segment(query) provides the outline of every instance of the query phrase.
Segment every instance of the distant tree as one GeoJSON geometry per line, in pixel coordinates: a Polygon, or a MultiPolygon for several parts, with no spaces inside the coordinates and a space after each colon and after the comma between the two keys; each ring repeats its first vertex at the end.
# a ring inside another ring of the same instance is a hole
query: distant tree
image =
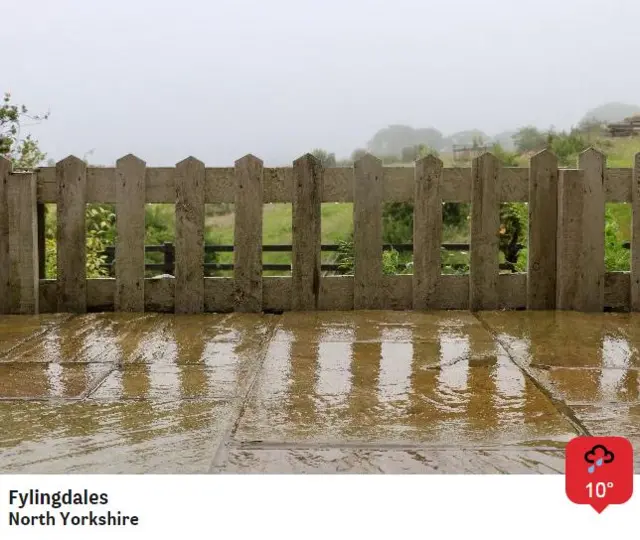
{"type": "Polygon", "coordinates": [[[320,148],[316,148],[310,153],[315,157],[321,162],[324,167],[336,167],[336,158],[334,153],[330,153],[325,150],[320,148]]]}
{"type": "Polygon", "coordinates": [[[400,157],[404,148],[415,146],[422,144],[438,149],[442,148],[443,140],[443,134],[434,128],[425,128],[415,129],[410,126],[402,125],[391,125],[386,128],[379,130],[368,143],[368,148],[371,153],[378,156],[395,156],[400,157]]]}
{"type": "Polygon", "coordinates": [[[512,136],[517,150],[520,153],[539,151],[547,146],[547,135],[533,126],[527,126],[521,128],[512,136]]]}
{"type": "Polygon", "coordinates": [[[23,138],[21,132],[22,123],[25,119],[34,122],[38,122],[48,118],[48,114],[42,115],[31,115],[25,105],[18,105],[12,102],[10,93],[5,93],[0,106],[0,155],[7,157],[12,161],[15,169],[27,170],[35,168],[47,157],[40,149],[37,141],[28,134],[23,138]]]}
{"type": "Polygon", "coordinates": [[[367,154],[367,150],[363,148],[356,148],[351,154],[351,161],[354,162],[356,161],[362,157],[367,154]]]}

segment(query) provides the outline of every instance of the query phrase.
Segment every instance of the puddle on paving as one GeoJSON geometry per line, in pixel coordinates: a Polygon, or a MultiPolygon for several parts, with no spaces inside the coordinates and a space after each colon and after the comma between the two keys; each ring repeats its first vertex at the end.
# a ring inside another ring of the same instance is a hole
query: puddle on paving
{"type": "Polygon", "coordinates": [[[413,441],[446,444],[461,444],[493,441],[534,443],[540,440],[566,441],[576,433],[557,411],[553,405],[511,361],[476,319],[465,313],[435,312],[423,314],[411,313],[404,325],[399,323],[402,314],[393,313],[391,323],[380,313],[343,316],[337,315],[284,316],[278,328],[279,337],[270,344],[268,354],[237,434],[239,441],[413,441]],[[337,341],[332,341],[334,324],[341,332],[337,341]],[[344,327],[350,328],[351,342],[345,338],[344,327]]]}
{"type": "Polygon", "coordinates": [[[490,312],[480,313],[480,318],[488,324],[517,361],[525,365],[556,367],[623,368],[640,367],[640,357],[637,352],[640,341],[640,331],[635,329],[640,323],[640,314],[619,314],[615,313],[595,314],[568,312],[553,312],[519,311],[510,313],[490,312]]]}
{"type": "Polygon", "coordinates": [[[98,389],[90,394],[90,399],[151,399],[166,400],[214,398],[230,398],[236,395],[239,387],[245,386],[249,373],[247,369],[239,373],[233,366],[211,369],[203,365],[129,364],[112,371],[98,389]]]}
{"type": "Polygon", "coordinates": [[[95,387],[112,368],[106,364],[59,364],[53,363],[45,364],[39,363],[37,364],[0,364],[0,399],[29,398],[37,399],[54,398],[76,398],[89,391],[95,387]]]}
{"type": "Polygon", "coordinates": [[[0,315],[0,362],[2,356],[31,337],[45,332],[57,324],[65,320],[69,316],[64,314],[55,314],[51,315],[29,316],[7,315],[0,315]]]}
{"type": "Polygon", "coordinates": [[[0,437],[0,472],[41,473],[156,473],[169,472],[180,473],[207,472],[221,435],[229,407],[223,402],[197,401],[166,402],[132,401],[116,403],[105,403],[86,401],[60,404],[27,402],[21,404],[0,402],[0,424],[3,428],[0,437]]]}
{"type": "Polygon", "coordinates": [[[71,317],[0,317],[0,456],[0,470],[40,472],[185,472],[207,470],[219,435],[227,428],[230,408],[222,402],[243,394],[257,369],[257,377],[234,436],[234,444],[261,441],[280,444],[387,444],[449,445],[461,450],[430,461],[425,450],[343,450],[332,463],[324,450],[244,448],[230,453],[230,469],[252,467],[274,470],[279,455],[290,471],[344,467],[356,470],[479,472],[492,470],[489,456],[465,446],[519,447],[519,453],[495,454],[505,471],[557,470],[554,451],[578,433],[536,384],[542,384],[554,397],[571,404],[578,418],[597,432],[640,437],[639,372],[640,315],[519,312],[483,313],[479,316],[499,338],[500,345],[477,318],[466,312],[363,312],[286,313],[281,316],[240,314],[225,315],[93,314],[71,317]],[[17,399],[81,398],[78,402],[30,402],[17,399]],[[537,383],[528,378],[513,360],[530,370],[537,383]]]}

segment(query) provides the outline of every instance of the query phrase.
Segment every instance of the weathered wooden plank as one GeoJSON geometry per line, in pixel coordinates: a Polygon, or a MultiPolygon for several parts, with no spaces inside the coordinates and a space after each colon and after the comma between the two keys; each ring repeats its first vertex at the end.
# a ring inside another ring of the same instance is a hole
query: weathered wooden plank
{"type": "Polygon", "coordinates": [[[497,158],[491,154],[487,153],[473,160],[472,175],[471,231],[470,248],[470,292],[469,306],[472,311],[481,310],[492,310],[498,308],[498,295],[497,282],[498,278],[499,234],[500,222],[499,218],[498,179],[500,168],[500,164],[497,158]]]}
{"type": "Polygon", "coordinates": [[[329,311],[346,311],[353,310],[354,302],[354,276],[329,276],[321,278],[320,292],[319,309],[329,311]]]}
{"type": "Polygon", "coordinates": [[[604,250],[605,209],[604,186],[604,173],[606,165],[605,156],[600,152],[592,148],[582,153],[579,158],[579,167],[584,170],[585,193],[584,208],[584,218],[582,230],[582,255],[580,269],[582,281],[582,292],[579,307],[579,311],[602,311],[604,307],[604,277],[605,273],[604,250]]]}
{"type": "Polygon", "coordinates": [[[498,309],[521,309],[526,307],[527,301],[527,273],[506,273],[498,275],[498,309]]]}
{"type": "Polygon", "coordinates": [[[632,184],[633,168],[609,168],[605,170],[605,198],[606,202],[618,202],[627,203],[632,201],[632,184]]]}
{"type": "Polygon", "coordinates": [[[205,168],[205,203],[234,203],[235,199],[235,172],[233,167],[225,167],[223,168],[205,168]]]}
{"type": "Polygon", "coordinates": [[[454,167],[452,168],[444,168],[443,171],[441,187],[441,197],[443,202],[451,202],[468,203],[471,199],[471,168],[466,168],[454,167]]]}
{"type": "MultiPolygon", "coordinates": [[[[383,168],[383,202],[412,202],[414,192],[414,172],[411,166],[389,166],[383,168]]],[[[205,172],[205,203],[233,203],[235,199],[234,167],[206,167],[205,172]]],[[[353,169],[349,167],[325,168],[322,202],[353,202],[353,169]]],[[[87,203],[114,203],[116,198],[115,186],[116,168],[100,167],[89,167],[87,171],[87,203]]],[[[264,203],[276,202],[291,203],[293,171],[291,167],[264,168],[264,203]]],[[[175,190],[173,181],[174,169],[165,167],[147,168],[146,203],[174,203],[175,190]]],[[[526,202],[528,194],[528,168],[502,168],[498,181],[500,202],[526,202]]],[[[443,168],[442,197],[444,202],[469,202],[471,197],[471,168],[443,168]]],[[[605,198],[607,202],[631,202],[632,168],[612,168],[605,171],[605,198]]],[[[55,203],[57,199],[57,190],[55,178],[55,167],[42,167],[37,172],[38,203],[55,203]]]]}
{"type": "Polygon", "coordinates": [[[341,167],[337,168],[326,168],[323,175],[322,202],[353,202],[353,196],[354,174],[353,167],[341,167]]]}
{"type": "Polygon", "coordinates": [[[382,272],[382,184],[383,169],[381,161],[368,153],[356,162],[354,168],[354,309],[379,309],[382,304],[381,292],[382,272]]]}
{"type": "Polygon", "coordinates": [[[233,278],[223,277],[205,277],[204,281],[205,285],[205,311],[223,313],[234,311],[234,298],[235,286],[233,278]]]}
{"type": "Polygon", "coordinates": [[[263,311],[268,312],[273,312],[278,313],[292,310],[292,278],[279,276],[268,276],[262,278],[263,296],[263,311]]]}
{"type": "Polygon", "coordinates": [[[605,272],[604,300],[604,307],[618,311],[628,311],[630,308],[630,272],[605,272]]]}
{"type": "Polygon", "coordinates": [[[513,167],[502,167],[498,174],[498,181],[499,189],[498,194],[499,198],[499,202],[524,202],[528,201],[529,193],[529,168],[513,167]]]}
{"type": "Polygon", "coordinates": [[[575,302],[580,286],[579,274],[580,262],[584,196],[583,190],[584,180],[584,171],[574,170],[560,170],[558,191],[557,261],[556,302],[556,309],[567,310],[577,309],[575,302]]]}
{"type": "Polygon", "coordinates": [[[146,166],[145,162],[130,154],[117,161],[116,204],[116,225],[117,235],[116,239],[115,260],[116,286],[114,302],[116,311],[143,312],[144,306],[145,254],[144,250],[145,236],[145,188],[146,166]]]}
{"type": "Polygon", "coordinates": [[[559,214],[557,264],[557,309],[584,311],[602,311],[604,304],[604,192],[603,179],[604,155],[590,148],[580,156],[581,171],[565,170],[560,177],[558,210],[559,214]]]}
{"type": "Polygon", "coordinates": [[[9,176],[11,172],[11,161],[0,155],[0,314],[4,314],[9,313],[10,281],[9,278],[10,273],[9,252],[9,228],[8,197],[8,188],[9,176]]]}
{"type": "Polygon", "coordinates": [[[16,314],[39,314],[39,281],[37,223],[37,192],[35,174],[27,173],[9,175],[7,187],[8,202],[9,246],[9,312],[16,314]]]}
{"type": "Polygon", "coordinates": [[[308,154],[295,161],[293,169],[294,177],[293,188],[292,229],[292,296],[291,301],[292,309],[302,311],[317,310],[319,301],[321,268],[321,209],[323,177],[323,168],[321,162],[312,155],[308,154]]]}
{"type": "Polygon", "coordinates": [[[193,157],[189,157],[176,165],[175,177],[176,199],[176,239],[175,248],[176,252],[175,269],[175,313],[200,313],[204,311],[204,199],[205,168],[203,163],[193,157]]]}
{"type": "Polygon", "coordinates": [[[145,189],[146,193],[145,198],[146,203],[151,204],[168,204],[175,204],[175,167],[166,167],[158,168],[146,168],[145,189]]]}
{"type": "Polygon", "coordinates": [[[428,309],[433,307],[441,271],[442,215],[442,203],[440,193],[443,166],[442,161],[430,155],[416,162],[415,171],[414,221],[413,226],[413,309],[428,309]]]}
{"type": "Polygon", "coordinates": [[[640,311],[640,152],[635,155],[632,186],[632,229],[631,252],[630,300],[630,309],[633,311],[640,311]]]}
{"type": "Polygon", "coordinates": [[[262,312],[263,297],[262,282],[262,229],[263,207],[263,161],[252,155],[248,155],[235,162],[236,195],[235,202],[234,246],[235,310],[239,312],[262,312]]]}
{"type": "Polygon", "coordinates": [[[86,178],[86,164],[75,156],[70,156],[56,164],[56,177],[58,193],[57,220],[57,272],[58,294],[58,309],[63,312],[84,313],[87,309],[86,286],[86,230],[85,215],[87,191],[86,178]]]}
{"type": "Polygon", "coordinates": [[[145,312],[175,313],[175,278],[171,277],[156,277],[154,278],[146,278],[144,287],[145,293],[145,312]]]}
{"type": "Polygon", "coordinates": [[[88,167],[86,172],[87,178],[87,203],[116,203],[116,169],[112,167],[88,167]]]}
{"type": "Polygon", "coordinates": [[[556,308],[556,259],[558,179],[558,161],[555,155],[546,149],[532,157],[530,164],[529,195],[529,232],[527,298],[527,309],[551,310],[556,308]]]}

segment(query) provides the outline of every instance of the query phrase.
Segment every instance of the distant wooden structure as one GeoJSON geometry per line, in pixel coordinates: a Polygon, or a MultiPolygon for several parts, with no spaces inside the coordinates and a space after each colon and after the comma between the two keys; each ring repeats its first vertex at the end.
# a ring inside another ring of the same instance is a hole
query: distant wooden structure
{"type": "Polygon", "coordinates": [[[453,145],[452,149],[453,157],[453,162],[467,162],[472,160],[489,151],[489,146],[467,145],[453,145]]]}
{"type": "Polygon", "coordinates": [[[640,135],[640,113],[639,113],[631,117],[625,118],[625,121],[607,124],[607,129],[612,137],[623,137],[636,136],[640,135]]]}

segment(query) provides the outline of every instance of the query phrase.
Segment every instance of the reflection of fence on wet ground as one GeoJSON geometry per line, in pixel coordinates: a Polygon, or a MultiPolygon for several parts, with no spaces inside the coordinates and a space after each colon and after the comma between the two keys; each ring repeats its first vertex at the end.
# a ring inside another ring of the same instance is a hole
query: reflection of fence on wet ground
{"type": "MultiPolygon", "coordinates": [[[[471,168],[446,168],[432,155],[416,162],[415,167],[385,167],[374,156],[364,156],[351,168],[322,168],[314,157],[307,155],[295,161],[292,167],[268,168],[250,154],[227,168],[208,168],[192,157],[171,168],[151,168],[134,156],[123,157],[114,168],[92,168],[74,156],[31,174],[11,174],[8,160],[0,159],[0,312],[17,313],[96,310],[192,312],[213,311],[253,311],[450,308],[480,310],[503,308],[599,310],[640,308],[640,253],[632,252],[631,272],[606,272],[604,262],[604,218],[606,202],[630,202],[637,217],[640,200],[633,178],[639,178],[640,156],[635,169],[606,168],[604,155],[589,149],[580,156],[579,169],[558,169],[556,157],[546,151],[532,157],[529,168],[503,168],[491,153],[475,158],[471,168]],[[323,202],[353,202],[355,268],[353,276],[321,276],[321,206],[323,202]],[[147,203],[176,204],[175,278],[145,278],[144,241],[144,208],[147,203]],[[115,278],[86,279],[85,208],[87,203],[116,203],[117,234],[115,278]],[[414,202],[413,274],[383,275],[382,207],[385,202],[414,202]],[[235,203],[233,277],[204,277],[204,208],[206,203],[235,203]],[[292,277],[263,277],[262,206],[272,202],[293,204],[292,277]],[[470,274],[441,276],[442,202],[471,202],[470,274]],[[499,274],[499,211],[501,202],[529,202],[528,273],[499,274]],[[57,203],[57,280],[39,279],[37,207],[44,203],[57,203]]],[[[640,219],[633,219],[632,245],[640,232],[640,219]]]]}

